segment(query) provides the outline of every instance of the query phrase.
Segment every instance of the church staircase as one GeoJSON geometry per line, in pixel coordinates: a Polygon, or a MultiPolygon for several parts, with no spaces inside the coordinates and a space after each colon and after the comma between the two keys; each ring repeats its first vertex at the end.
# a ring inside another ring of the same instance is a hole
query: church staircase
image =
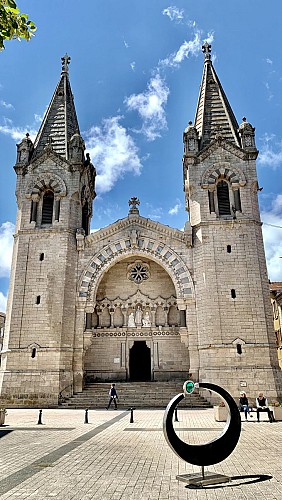
{"type": "MultiPolygon", "coordinates": [[[[127,409],[131,407],[138,408],[154,408],[165,409],[170,400],[176,395],[183,392],[183,382],[117,382],[116,386],[118,397],[118,409],[127,409]]],[[[109,399],[108,395],[110,387],[110,383],[88,383],[85,387],[82,393],[75,394],[74,396],[61,402],[60,407],[65,408],[83,409],[87,408],[92,409],[105,409],[109,399]]],[[[210,403],[197,393],[195,392],[182,401],[179,406],[189,408],[210,408],[210,403]]]]}

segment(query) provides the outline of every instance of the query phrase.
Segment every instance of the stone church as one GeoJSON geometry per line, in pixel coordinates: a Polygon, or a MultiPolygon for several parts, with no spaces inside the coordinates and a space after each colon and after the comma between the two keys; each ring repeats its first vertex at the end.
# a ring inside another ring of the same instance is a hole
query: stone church
{"type": "Polygon", "coordinates": [[[203,45],[204,65],[194,125],[191,121],[184,132],[183,178],[186,206],[189,216],[183,232],[143,217],[138,198],[131,197],[128,216],[90,235],[90,223],[95,192],[95,170],[81,136],[68,74],[69,56],[62,58],[61,76],[34,143],[27,135],[17,146],[17,159],[14,167],[17,177],[16,194],[18,207],[6,324],[0,375],[1,400],[11,404],[58,404],[59,397],[81,392],[88,381],[166,381],[191,379],[216,383],[223,386],[237,397],[242,386],[252,397],[260,390],[266,391],[269,398],[282,396],[281,372],[278,365],[257,194],[256,157],[255,130],[245,118],[239,126],[212,63],[209,44],[203,45]]]}

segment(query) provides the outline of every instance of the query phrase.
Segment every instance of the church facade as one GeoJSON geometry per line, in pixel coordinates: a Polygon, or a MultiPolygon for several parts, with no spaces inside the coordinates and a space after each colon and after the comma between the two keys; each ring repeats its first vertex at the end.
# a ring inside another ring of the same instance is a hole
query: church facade
{"type": "Polygon", "coordinates": [[[245,118],[239,127],[211,61],[210,46],[206,43],[203,47],[205,61],[195,120],[184,131],[183,181],[188,219],[183,232],[141,216],[138,198],[130,198],[128,216],[90,235],[90,223],[95,192],[95,171],[80,134],[68,72],[69,59],[67,55],[62,60],[62,73],[34,144],[27,135],[17,146],[16,172],[17,176],[16,192],[18,208],[0,377],[1,398],[8,404],[27,404],[56,405],[60,399],[82,391],[86,381],[162,381],[192,378],[197,381],[218,383],[237,396],[242,387],[253,397],[260,389],[275,399],[281,396],[282,388],[281,370],[278,365],[257,194],[257,188],[255,130],[245,118]]]}

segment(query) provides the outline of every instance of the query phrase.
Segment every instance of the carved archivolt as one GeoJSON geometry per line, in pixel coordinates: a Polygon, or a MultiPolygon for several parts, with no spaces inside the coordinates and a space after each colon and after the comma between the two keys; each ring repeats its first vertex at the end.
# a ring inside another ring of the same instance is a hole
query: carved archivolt
{"type": "Polygon", "coordinates": [[[139,240],[139,248],[132,248],[129,240],[122,239],[106,245],[103,249],[92,257],[80,280],[79,291],[79,299],[88,303],[95,303],[96,292],[100,282],[105,272],[119,261],[125,258],[132,256],[138,259],[148,258],[159,264],[168,274],[171,278],[176,291],[177,299],[185,299],[194,297],[194,287],[190,273],[186,265],[181,258],[169,247],[162,242],[161,243],[153,239],[139,240]]]}
{"type": "Polygon", "coordinates": [[[26,198],[31,199],[35,195],[40,196],[42,192],[46,191],[47,189],[51,189],[54,193],[54,195],[60,198],[66,196],[66,186],[64,181],[58,175],[51,173],[46,172],[34,179],[30,182],[26,190],[26,198]]]}
{"type": "Polygon", "coordinates": [[[201,184],[202,188],[206,189],[216,184],[216,183],[219,178],[228,180],[232,184],[236,184],[241,187],[246,184],[246,179],[244,174],[242,170],[237,167],[232,166],[228,163],[224,163],[215,164],[211,167],[206,170],[203,175],[201,184]]]}

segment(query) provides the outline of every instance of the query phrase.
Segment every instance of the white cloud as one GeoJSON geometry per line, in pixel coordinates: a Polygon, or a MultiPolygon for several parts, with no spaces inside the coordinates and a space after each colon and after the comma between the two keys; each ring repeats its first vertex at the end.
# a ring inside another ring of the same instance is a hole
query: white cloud
{"type": "MultiPolygon", "coordinates": [[[[197,56],[201,52],[203,43],[201,30],[196,29],[194,35],[194,40],[184,41],[177,51],[171,54],[166,58],[159,62],[160,67],[175,67],[179,66],[182,61],[190,56],[197,56]]],[[[213,43],[214,35],[211,31],[205,39],[209,43],[213,43]]]]}
{"type": "Polygon", "coordinates": [[[139,94],[133,94],[125,99],[125,103],[128,109],[132,111],[137,111],[143,122],[142,129],[138,132],[141,132],[151,141],[161,136],[160,131],[167,128],[167,125],[164,107],[166,105],[169,93],[169,89],[166,84],[165,79],[162,79],[158,71],[150,80],[145,91],[139,94]]]}
{"type": "Polygon", "coordinates": [[[13,105],[9,103],[7,103],[3,100],[0,100],[0,106],[4,107],[6,109],[15,109],[13,105]]]}
{"type": "Polygon", "coordinates": [[[282,257],[282,195],[277,195],[272,204],[272,208],[268,211],[262,211],[261,216],[263,223],[262,227],[267,265],[269,277],[271,281],[282,281],[282,259],[279,257],[282,257]]]}
{"type": "Polygon", "coordinates": [[[266,57],[266,62],[271,65],[273,64],[273,61],[271,59],[267,58],[266,57]]]}
{"type": "Polygon", "coordinates": [[[127,131],[119,122],[122,118],[120,115],[106,119],[104,119],[101,126],[94,126],[85,133],[86,145],[92,159],[93,163],[97,165],[98,169],[96,180],[96,188],[98,193],[104,193],[110,191],[118,179],[122,178],[125,173],[132,172],[137,175],[140,174],[142,166],[138,153],[138,149],[132,137],[128,135],[127,131]]]}
{"type": "Polygon", "coordinates": [[[136,64],[134,60],[131,64],[130,62],[130,64],[132,71],[135,71],[135,68],[136,64]]]}
{"type": "Polygon", "coordinates": [[[0,290],[0,312],[6,312],[7,300],[7,296],[5,296],[0,290]]]}
{"type": "Polygon", "coordinates": [[[27,132],[30,134],[30,137],[32,141],[34,140],[38,132],[29,126],[24,127],[26,128],[18,127],[14,126],[12,120],[8,119],[9,118],[4,118],[4,125],[0,125],[0,132],[6,135],[8,135],[13,139],[17,141],[18,141],[22,140],[25,136],[27,132]]]}
{"type": "Polygon", "coordinates": [[[175,21],[179,22],[183,19],[184,15],[184,11],[182,8],[181,10],[179,9],[175,6],[169,6],[169,7],[163,10],[162,13],[164,15],[168,16],[171,21],[175,21]]]}
{"type": "Polygon", "coordinates": [[[124,41],[124,46],[127,48],[129,48],[129,45],[124,39],[123,43],[124,41]]]}
{"type": "Polygon", "coordinates": [[[260,153],[258,157],[258,161],[260,164],[268,166],[274,169],[282,165],[282,145],[281,141],[275,141],[275,134],[270,134],[272,135],[266,133],[261,139],[262,145],[260,149],[260,153]]]}
{"type": "Polygon", "coordinates": [[[9,222],[4,222],[0,227],[0,250],[1,248],[0,257],[0,277],[9,277],[12,257],[13,243],[13,236],[15,229],[14,223],[9,222]]]}
{"type": "Polygon", "coordinates": [[[177,202],[174,207],[169,210],[168,212],[170,215],[174,215],[178,214],[180,207],[181,209],[181,205],[180,201],[177,201],[177,202]]]}

